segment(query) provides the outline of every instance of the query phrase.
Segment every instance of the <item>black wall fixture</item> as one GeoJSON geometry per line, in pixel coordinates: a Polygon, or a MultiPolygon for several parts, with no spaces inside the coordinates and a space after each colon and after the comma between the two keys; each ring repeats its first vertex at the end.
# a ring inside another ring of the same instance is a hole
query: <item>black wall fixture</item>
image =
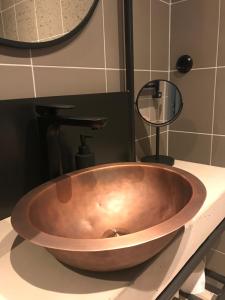
{"type": "Polygon", "coordinates": [[[176,64],[176,69],[181,73],[187,73],[192,69],[193,63],[193,58],[192,60],[191,56],[187,55],[183,55],[179,57],[176,64]]]}
{"type": "Polygon", "coordinates": [[[16,202],[26,193],[36,186],[46,181],[46,162],[43,158],[43,154],[37,115],[35,111],[36,104],[46,104],[51,103],[73,105],[75,108],[68,111],[67,115],[86,116],[93,117],[99,115],[104,115],[109,119],[106,127],[96,131],[88,128],[63,126],[61,132],[63,155],[63,163],[66,170],[68,172],[73,170],[75,155],[80,144],[80,134],[89,135],[95,137],[89,141],[91,148],[95,153],[96,164],[125,161],[135,161],[131,129],[130,128],[131,119],[130,108],[130,97],[128,92],[117,92],[119,93],[95,94],[68,96],[48,97],[35,99],[7,100],[0,101],[0,142],[1,146],[0,157],[0,219],[8,216],[16,202]]]}
{"type": "Polygon", "coordinates": [[[129,113],[131,117],[132,121],[130,125],[132,127],[130,127],[132,138],[132,150],[131,156],[134,162],[136,160],[135,143],[135,123],[134,121],[135,117],[134,90],[134,53],[133,32],[133,0],[124,0],[124,15],[125,37],[125,42],[126,64],[126,90],[128,91],[130,100],[129,113]]]}

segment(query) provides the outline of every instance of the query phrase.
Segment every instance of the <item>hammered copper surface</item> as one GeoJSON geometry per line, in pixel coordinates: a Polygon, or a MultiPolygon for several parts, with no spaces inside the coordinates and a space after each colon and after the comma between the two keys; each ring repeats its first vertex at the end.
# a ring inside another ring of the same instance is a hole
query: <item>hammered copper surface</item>
{"type": "Polygon", "coordinates": [[[136,265],[148,259],[164,248],[182,226],[193,217],[200,208],[204,201],[206,193],[203,185],[196,177],[179,169],[157,164],[131,163],[121,163],[117,164],[102,165],[71,173],[38,187],[23,197],[14,209],[12,216],[12,224],[15,230],[23,237],[38,245],[45,247],[57,258],[64,263],[87,270],[104,271],[123,269],[136,265]]]}

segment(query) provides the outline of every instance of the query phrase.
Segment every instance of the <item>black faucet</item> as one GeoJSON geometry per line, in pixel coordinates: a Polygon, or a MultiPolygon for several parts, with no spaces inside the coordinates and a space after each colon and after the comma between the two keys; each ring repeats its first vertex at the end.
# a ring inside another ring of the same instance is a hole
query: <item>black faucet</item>
{"type": "Polygon", "coordinates": [[[60,138],[60,130],[62,125],[67,126],[74,126],[87,127],[95,130],[103,128],[107,124],[108,119],[104,117],[76,117],[66,116],[60,113],[63,110],[73,109],[76,107],[72,105],[56,104],[36,104],[36,111],[38,116],[42,147],[44,155],[43,159],[48,168],[49,169],[44,171],[48,173],[48,178],[45,177],[44,180],[52,179],[64,174],[62,163],[61,147],[60,138]]]}

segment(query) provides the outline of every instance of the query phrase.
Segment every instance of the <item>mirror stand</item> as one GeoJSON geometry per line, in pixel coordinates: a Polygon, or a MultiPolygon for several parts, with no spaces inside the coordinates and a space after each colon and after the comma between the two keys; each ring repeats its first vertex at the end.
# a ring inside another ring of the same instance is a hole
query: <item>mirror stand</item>
{"type": "Polygon", "coordinates": [[[160,127],[156,127],[156,150],[155,154],[156,155],[146,156],[142,158],[141,159],[142,162],[146,162],[155,163],[165,164],[173,166],[174,164],[174,158],[169,156],[163,155],[159,155],[160,149],[160,127]]]}

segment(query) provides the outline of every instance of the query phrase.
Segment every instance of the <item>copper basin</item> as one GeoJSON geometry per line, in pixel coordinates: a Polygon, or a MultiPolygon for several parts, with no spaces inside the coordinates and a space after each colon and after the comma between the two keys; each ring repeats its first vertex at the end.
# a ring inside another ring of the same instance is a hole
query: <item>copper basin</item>
{"type": "Polygon", "coordinates": [[[13,210],[11,221],[14,228],[22,237],[33,243],[44,247],[59,260],[69,265],[83,269],[97,271],[109,271],[122,269],[134,266],[147,260],[164,248],[172,239],[180,228],[194,216],[203,204],[206,194],[203,184],[194,176],[182,170],[164,165],[141,163],[120,163],[114,164],[102,165],[71,173],[58,178],[36,188],[22,198],[13,210]]]}

